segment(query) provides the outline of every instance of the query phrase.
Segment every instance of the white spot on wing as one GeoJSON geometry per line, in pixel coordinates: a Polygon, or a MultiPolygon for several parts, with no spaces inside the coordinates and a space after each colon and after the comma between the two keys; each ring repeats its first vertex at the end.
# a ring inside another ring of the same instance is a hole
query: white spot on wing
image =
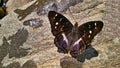
{"type": "Polygon", "coordinates": [[[55,19],[58,14],[54,14],[56,15],[52,18],[55,19]]]}
{"type": "Polygon", "coordinates": [[[97,26],[97,23],[95,21],[94,25],[97,26]]]}
{"type": "Polygon", "coordinates": [[[92,36],[88,35],[89,38],[92,36]]]}
{"type": "Polygon", "coordinates": [[[90,29],[89,33],[91,34],[92,32],[90,29]]]}
{"type": "Polygon", "coordinates": [[[57,27],[58,26],[55,26],[55,30],[57,27]]]}
{"type": "Polygon", "coordinates": [[[55,18],[57,15],[59,14],[55,14],[55,18]]]}
{"type": "Polygon", "coordinates": [[[97,23],[95,21],[94,26],[95,24],[95,29],[97,29],[97,23]]]}
{"type": "Polygon", "coordinates": [[[55,19],[55,17],[52,18],[55,19]]]}
{"type": "Polygon", "coordinates": [[[97,27],[94,28],[97,29],[97,27]]]}
{"type": "Polygon", "coordinates": [[[62,18],[60,18],[60,23],[62,20],[62,18]]]}
{"type": "Polygon", "coordinates": [[[58,25],[58,22],[56,22],[55,25],[58,25]]]}

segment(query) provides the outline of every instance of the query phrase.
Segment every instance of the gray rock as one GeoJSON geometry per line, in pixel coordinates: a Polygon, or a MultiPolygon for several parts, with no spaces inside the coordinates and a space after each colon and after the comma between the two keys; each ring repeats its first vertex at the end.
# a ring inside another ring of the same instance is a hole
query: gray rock
{"type": "MultiPolygon", "coordinates": [[[[85,22],[87,22],[93,20],[102,20],[104,23],[105,24],[102,31],[96,36],[92,42],[93,48],[95,48],[98,52],[98,56],[93,58],[89,60],[86,59],[84,63],[82,63],[82,64],[75,59],[71,57],[64,58],[64,60],[62,60],[62,58],[69,54],[62,54],[57,52],[57,48],[55,47],[53,37],[51,31],[49,22],[47,16],[41,16],[35,15],[33,11],[29,11],[32,13],[30,15],[26,15],[28,16],[24,19],[27,20],[33,18],[39,17],[39,18],[44,20],[43,26],[39,28],[34,31],[30,28],[23,25],[23,21],[19,21],[18,16],[17,14],[16,14],[12,11],[0,21],[1,26],[0,29],[0,68],[12,68],[16,67],[21,68],[28,68],[26,67],[30,66],[30,68],[55,68],[68,67],[70,66],[69,63],[74,66],[76,66],[84,68],[119,68],[120,66],[120,45],[119,47],[120,41],[120,35],[119,37],[120,30],[119,25],[120,27],[119,18],[119,0],[108,0],[106,3],[106,0],[85,0],[82,2],[70,7],[70,9],[75,20],[79,22],[78,23],[79,25],[85,22]]],[[[66,12],[66,16],[74,25],[73,18],[67,15],[71,15],[66,12]]],[[[11,8],[13,7],[14,8],[16,6],[10,6],[11,8]]],[[[13,1],[10,3],[13,4],[13,1]]],[[[8,4],[9,4],[11,0],[10,0],[8,4]]],[[[27,5],[23,6],[24,7],[27,5]]]]}

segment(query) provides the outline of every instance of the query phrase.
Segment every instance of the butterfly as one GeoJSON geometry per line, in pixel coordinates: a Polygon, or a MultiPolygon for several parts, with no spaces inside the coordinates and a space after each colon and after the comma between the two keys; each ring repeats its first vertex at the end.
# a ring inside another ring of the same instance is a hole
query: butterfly
{"type": "Polygon", "coordinates": [[[54,42],[54,43],[58,49],[58,52],[63,53],[70,53],[72,57],[76,57],[84,52],[86,48],[86,46],[90,46],[89,45],[92,41],[92,40],[95,36],[97,34],[102,30],[103,26],[103,22],[101,21],[90,21],[79,26],[78,25],[77,21],[74,25],[66,18],[66,17],[61,14],[54,11],[49,11],[48,16],[48,18],[50,22],[51,27],[51,31],[53,35],[54,37],[55,35],[54,42]]]}

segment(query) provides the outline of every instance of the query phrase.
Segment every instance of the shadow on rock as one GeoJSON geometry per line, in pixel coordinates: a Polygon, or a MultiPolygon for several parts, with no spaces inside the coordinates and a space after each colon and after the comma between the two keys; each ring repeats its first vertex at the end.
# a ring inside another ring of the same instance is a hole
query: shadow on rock
{"type": "MultiPolygon", "coordinates": [[[[26,29],[22,28],[23,29],[20,29],[13,35],[9,37],[8,36],[8,40],[6,37],[3,37],[3,43],[0,47],[0,62],[2,62],[2,61],[7,54],[9,54],[9,58],[15,57],[18,58],[26,56],[28,54],[27,50],[29,50],[29,48],[27,49],[22,48],[19,46],[23,46],[24,42],[26,42],[26,41],[28,37],[28,31],[26,29]],[[9,41],[9,42],[8,43],[8,41],[9,41]]],[[[0,63],[0,66],[2,66],[2,63],[0,63]]]]}
{"type": "Polygon", "coordinates": [[[10,58],[13,57],[19,58],[27,55],[28,52],[27,51],[28,49],[21,48],[20,46],[23,46],[24,42],[26,42],[26,41],[28,37],[28,31],[23,28],[21,29],[20,29],[13,35],[8,38],[8,42],[9,40],[10,42],[9,46],[10,44],[9,49],[9,56],[10,58]]]}
{"type": "Polygon", "coordinates": [[[98,52],[90,45],[88,45],[84,53],[80,55],[77,57],[75,58],[79,61],[82,62],[86,61],[84,60],[86,59],[90,60],[91,58],[96,57],[98,56],[98,52]]]}
{"type": "Polygon", "coordinates": [[[1,47],[0,45],[0,63],[2,61],[4,57],[8,54],[9,50],[8,52],[9,48],[9,43],[8,43],[6,38],[4,36],[2,40],[3,40],[3,43],[1,47]]]}
{"type": "Polygon", "coordinates": [[[63,68],[82,68],[82,64],[85,60],[86,59],[90,60],[91,58],[96,57],[98,56],[98,52],[90,45],[88,45],[84,53],[80,55],[75,58],[66,56],[60,59],[60,66],[63,68]],[[77,59],[77,60],[76,61],[76,59],[77,59]]]}

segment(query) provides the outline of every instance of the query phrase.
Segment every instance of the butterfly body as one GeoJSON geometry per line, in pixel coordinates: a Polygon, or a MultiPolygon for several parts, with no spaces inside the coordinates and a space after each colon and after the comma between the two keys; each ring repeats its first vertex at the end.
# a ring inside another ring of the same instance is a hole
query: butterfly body
{"type": "Polygon", "coordinates": [[[103,22],[101,21],[91,21],[83,24],[79,26],[78,27],[78,23],[75,23],[73,26],[72,24],[67,18],[60,14],[54,11],[50,11],[48,14],[48,16],[51,26],[51,31],[55,37],[54,42],[54,43],[57,47],[58,48],[58,52],[66,53],[70,53],[73,57],[75,57],[83,53],[86,48],[86,46],[90,44],[95,35],[101,31],[103,26],[103,22]]]}

